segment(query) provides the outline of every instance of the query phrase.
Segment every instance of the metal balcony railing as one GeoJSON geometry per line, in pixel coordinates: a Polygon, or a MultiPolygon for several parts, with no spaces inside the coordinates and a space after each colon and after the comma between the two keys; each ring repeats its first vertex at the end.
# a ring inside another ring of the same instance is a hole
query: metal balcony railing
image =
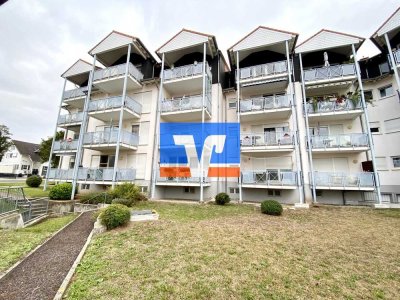
{"type": "Polygon", "coordinates": [[[83,118],[83,112],[79,112],[77,113],[62,115],[60,115],[58,119],[58,125],[64,125],[69,124],[82,122],[83,118]]]}
{"type": "Polygon", "coordinates": [[[321,172],[315,171],[314,174],[315,185],[318,186],[331,187],[335,187],[352,188],[350,187],[359,188],[373,188],[375,185],[374,174],[371,172],[354,173],[338,172],[321,172]]]}
{"type": "Polygon", "coordinates": [[[311,136],[311,143],[312,149],[320,149],[341,148],[349,148],[368,147],[369,145],[368,139],[368,135],[364,133],[354,133],[350,134],[330,135],[323,135],[311,136]]]}
{"type": "MultiPolygon", "coordinates": [[[[202,95],[197,95],[195,96],[191,96],[179,98],[171,99],[164,99],[161,104],[161,112],[164,113],[174,112],[187,111],[198,109],[202,109],[202,95]]],[[[207,94],[205,99],[206,103],[205,104],[207,109],[211,114],[211,95],[207,94]]]]}
{"type": "MultiPolygon", "coordinates": [[[[196,183],[200,184],[200,176],[184,177],[161,177],[159,171],[157,171],[157,182],[168,183],[175,183],[179,184],[186,183],[192,183],[192,184],[196,183]]],[[[208,183],[210,182],[210,178],[205,176],[203,178],[203,183],[208,183]]]]}
{"type": "MultiPolygon", "coordinates": [[[[115,96],[117,97],[112,97],[104,99],[98,100],[91,100],[89,104],[89,109],[88,107],[89,112],[97,112],[112,109],[120,108],[122,104],[122,96],[115,96]]],[[[142,105],[135,100],[127,96],[126,96],[124,104],[124,108],[125,107],[140,115],[142,111],[142,105]]]]}
{"type": "Polygon", "coordinates": [[[328,67],[324,67],[314,68],[304,70],[304,78],[305,82],[331,79],[355,75],[356,73],[355,65],[352,62],[351,64],[347,64],[333,65],[328,67]]]}
{"type": "MultiPolygon", "coordinates": [[[[285,61],[281,61],[264,64],[257,65],[243,68],[240,68],[240,80],[254,79],[256,78],[275,75],[283,74],[288,72],[287,63],[286,59],[285,61]]],[[[236,80],[237,78],[237,71],[236,73],[236,80]]]]}
{"type": "Polygon", "coordinates": [[[393,53],[394,59],[396,64],[400,64],[400,49],[393,51],[393,53]]]}
{"type": "MultiPolygon", "coordinates": [[[[89,132],[84,134],[83,141],[83,145],[91,145],[112,144],[116,144],[118,139],[118,130],[109,131],[89,132]]],[[[121,130],[121,136],[120,143],[125,144],[132,146],[137,146],[139,139],[137,134],[121,130]]]]}
{"type": "Polygon", "coordinates": [[[59,169],[51,168],[49,172],[49,179],[58,180],[72,180],[73,178],[73,169],[59,169]]]}
{"type": "Polygon", "coordinates": [[[63,100],[67,100],[69,99],[81,97],[85,97],[87,92],[88,88],[86,85],[85,87],[83,87],[75,89],[64,91],[63,96],[63,100]]]}
{"type": "MultiPolygon", "coordinates": [[[[114,168],[78,168],[78,174],[77,179],[81,181],[113,181],[113,176],[114,168]]],[[[117,169],[116,176],[116,181],[131,181],[135,180],[136,170],[132,169],[125,168],[127,169],[117,169]]]]}
{"type": "Polygon", "coordinates": [[[353,101],[349,99],[344,99],[346,100],[338,101],[337,100],[331,101],[327,100],[319,101],[315,104],[311,103],[307,103],[307,112],[310,113],[327,113],[345,111],[358,110],[362,109],[362,107],[361,100],[355,101],[353,101]]]}
{"type": "Polygon", "coordinates": [[[272,170],[243,170],[242,173],[242,183],[245,184],[263,185],[270,186],[295,186],[297,182],[297,177],[296,172],[292,171],[272,170]]]}
{"type": "MultiPolygon", "coordinates": [[[[95,71],[93,79],[94,82],[99,80],[112,79],[112,78],[120,76],[125,75],[126,69],[126,63],[122,64],[95,71]]],[[[140,81],[143,79],[143,75],[132,63],[128,63],[128,74],[130,75],[137,80],[140,81]]]]}
{"type": "Polygon", "coordinates": [[[286,108],[290,107],[290,101],[288,95],[277,95],[273,96],[267,97],[262,97],[246,99],[240,101],[240,113],[251,112],[256,112],[265,111],[282,108],[286,108]]]}
{"type": "MultiPolygon", "coordinates": [[[[203,64],[201,61],[201,63],[186,65],[169,69],[164,70],[164,81],[165,81],[184,78],[196,76],[201,75],[203,72],[203,64]]],[[[206,74],[209,78],[211,81],[211,74],[210,69],[208,63],[206,63],[206,74]]]]}
{"type": "Polygon", "coordinates": [[[53,150],[56,151],[70,151],[77,150],[78,140],[64,140],[60,141],[55,141],[54,144],[53,150]]]}
{"type": "Polygon", "coordinates": [[[293,140],[294,132],[266,132],[262,133],[241,133],[240,143],[242,148],[261,146],[288,146],[293,145],[294,138],[293,140]]]}

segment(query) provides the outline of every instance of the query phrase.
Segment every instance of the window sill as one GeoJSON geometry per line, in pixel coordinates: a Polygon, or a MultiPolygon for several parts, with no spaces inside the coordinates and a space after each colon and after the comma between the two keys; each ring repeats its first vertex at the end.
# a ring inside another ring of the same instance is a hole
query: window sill
{"type": "Polygon", "coordinates": [[[382,97],[381,97],[377,100],[381,101],[379,100],[385,100],[391,98],[395,96],[395,94],[393,94],[388,96],[382,97]]]}
{"type": "Polygon", "coordinates": [[[400,130],[395,130],[393,131],[385,132],[386,134],[399,133],[400,131],[400,130]]]}

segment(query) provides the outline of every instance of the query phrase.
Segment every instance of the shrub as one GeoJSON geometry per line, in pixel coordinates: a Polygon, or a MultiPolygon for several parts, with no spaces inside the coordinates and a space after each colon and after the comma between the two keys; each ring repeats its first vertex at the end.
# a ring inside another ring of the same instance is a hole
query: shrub
{"type": "Polygon", "coordinates": [[[30,187],[39,187],[42,182],[42,178],[40,176],[36,175],[33,175],[29,177],[26,180],[26,184],[30,187]]]}
{"type": "Polygon", "coordinates": [[[111,204],[111,205],[104,209],[101,213],[99,217],[102,224],[105,225],[108,230],[115,228],[119,226],[124,225],[130,220],[130,212],[129,208],[124,205],[120,204],[111,204]]]}
{"type": "Polygon", "coordinates": [[[102,203],[111,204],[112,200],[112,196],[107,193],[103,192],[88,192],[90,193],[85,193],[80,195],[79,197],[79,201],[82,203],[89,204],[97,204],[102,203]]]}
{"type": "Polygon", "coordinates": [[[133,201],[130,199],[118,198],[116,198],[112,200],[112,204],[120,204],[124,205],[128,207],[131,207],[133,205],[133,201]]]}
{"type": "Polygon", "coordinates": [[[140,192],[138,193],[137,194],[134,199],[134,203],[135,202],[147,201],[148,199],[148,198],[144,193],[140,192]]]}
{"type": "Polygon", "coordinates": [[[49,195],[50,199],[57,200],[70,200],[71,198],[72,188],[72,184],[70,183],[63,183],[53,186],[50,190],[49,195]]]}
{"type": "Polygon", "coordinates": [[[275,215],[277,216],[282,214],[283,210],[282,205],[278,202],[274,200],[266,200],[261,203],[261,209],[262,213],[270,215],[275,215]]]}
{"type": "Polygon", "coordinates": [[[216,195],[215,200],[216,204],[220,205],[224,205],[230,202],[230,198],[228,194],[224,193],[220,193],[216,195]]]}
{"type": "Polygon", "coordinates": [[[109,195],[113,198],[111,199],[120,198],[131,200],[132,200],[132,202],[142,201],[143,198],[140,194],[139,187],[134,184],[130,183],[123,183],[123,184],[115,186],[114,188],[108,191],[109,195]]]}

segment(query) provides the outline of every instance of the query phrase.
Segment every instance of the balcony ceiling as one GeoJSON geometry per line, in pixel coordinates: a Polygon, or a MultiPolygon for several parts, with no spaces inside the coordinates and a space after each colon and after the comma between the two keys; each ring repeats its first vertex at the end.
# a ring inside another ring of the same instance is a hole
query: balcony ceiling
{"type": "MultiPolygon", "coordinates": [[[[371,37],[371,40],[382,50],[386,48],[386,44],[384,36],[386,32],[390,40],[391,39],[400,32],[400,6],[377,30],[371,37]]],[[[393,47],[396,45],[390,45],[393,47]]]]}
{"type": "MultiPolygon", "coordinates": [[[[71,82],[80,86],[84,83],[88,81],[89,77],[89,74],[92,69],[92,64],[81,59],[78,60],[62,74],[61,77],[66,79],[71,82]]],[[[97,66],[96,69],[100,69],[97,66]]]]}

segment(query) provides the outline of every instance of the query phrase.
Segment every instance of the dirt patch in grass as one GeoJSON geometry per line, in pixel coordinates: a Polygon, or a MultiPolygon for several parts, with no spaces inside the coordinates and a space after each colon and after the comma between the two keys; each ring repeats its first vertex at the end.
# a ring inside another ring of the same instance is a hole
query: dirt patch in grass
{"type": "Polygon", "coordinates": [[[160,213],[161,218],[159,222],[134,223],[127,227],[97,236],[93,241],[80,266],[68,291],[68,299],[249,299],[338,298],[380,298],[395,299],[400,293],[400,236],[397,229],[400,225],[400,211],[380,211],[364,208],[318,208],[307,210],[285,210],[283,217],[273,217],[260,214],[257,208],[249,206],[237,206],[227,207],[160,204],[147,203],[142,206],[154,208],[160,213]]]}

